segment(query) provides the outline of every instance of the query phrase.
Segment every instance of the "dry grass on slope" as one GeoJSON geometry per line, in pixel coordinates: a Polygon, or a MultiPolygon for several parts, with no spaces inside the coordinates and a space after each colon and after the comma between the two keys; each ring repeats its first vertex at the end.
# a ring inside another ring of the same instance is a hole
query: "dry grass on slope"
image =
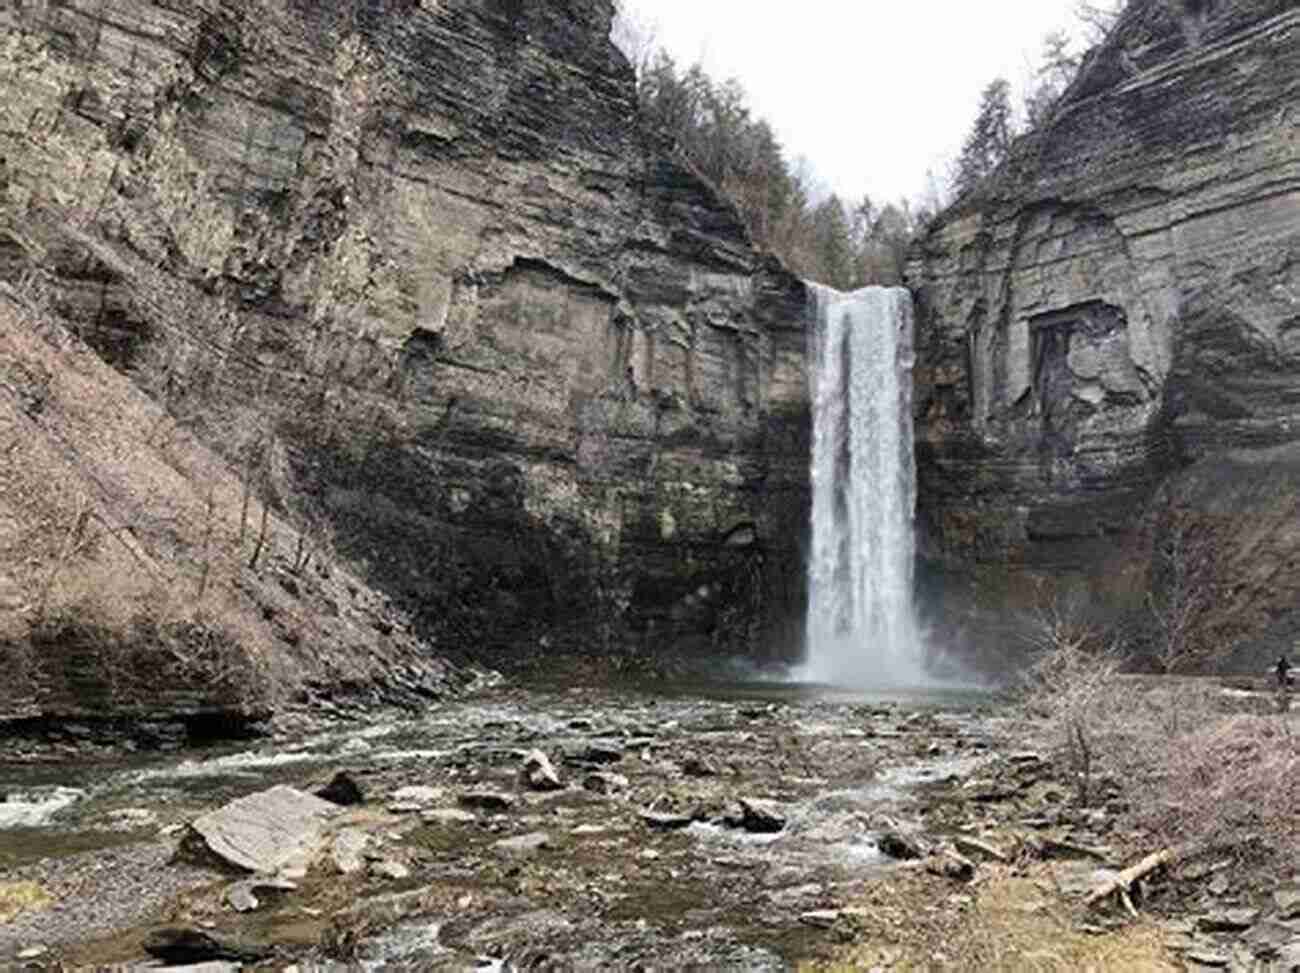
{"type": "Polygon", "coordinates": [[[305,566],[294,527],[262,505],[241,478],[76,338],[0,283],[0,648],[11,676],[0,690],[0,719],[55,713],[191,712],[213,707],[262,706],[288,688],[306,681],[358,684],[410,658],[413,640],[387,637],[374,622],[387,606],[324,555],[305,566]]]}

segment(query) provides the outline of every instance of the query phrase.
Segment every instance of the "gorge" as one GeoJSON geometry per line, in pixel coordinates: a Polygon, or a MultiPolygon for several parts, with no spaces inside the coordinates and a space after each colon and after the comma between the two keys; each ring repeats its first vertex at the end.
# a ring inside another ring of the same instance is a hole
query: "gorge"
{"type": "MultiPolygon", "coordinates": [[[[413,702],[439,697],[476,665],[533,663],[574,651],[637,660],[669,647],[685,660],[793,661],[806,639],[814,425],[806,359],[816,297],[752,240],[735,208],[659,134],[638,125],[633,70],[609,42],[609,2],[209,0],[191,5],[74,0],[4,9],[0,58],[0,259],[7,466],[0,490],[4,648],[19,664],[0,698],[0,719],[54,719],[160,710],[186,718],[348,698],[413,702]]],[[[1299,628],[1294,423],[1297,212],[1297,11],[1281,0],[1141,0],[1087,65],[1045,128],[1022,141],[993,181],[943,214],[914,251],[908,278],[916,301],[915,418],[920,605],[946,641],[1005,655],[996,624],[1043,585],[1083,583],[1121,614],[1161,578],[1160,553],[1181,529],[1218,539],[1210,636],[1255,657],[1299,628]]]]}

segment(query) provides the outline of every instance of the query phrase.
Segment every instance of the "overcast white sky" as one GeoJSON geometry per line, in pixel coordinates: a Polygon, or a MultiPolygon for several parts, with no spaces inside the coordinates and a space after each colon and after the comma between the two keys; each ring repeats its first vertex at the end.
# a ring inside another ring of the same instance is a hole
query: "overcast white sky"
{"type": "Polygon", "coordinates": [[[956,155],[976,110],[981,89],[1000,74],[1017,87],[1024,81],[1041,48],[1042,36],[1053,29],[1071,27],[1074,0],[803,0],[625,0],[636,17],[655,27],[658,41],[681,62],[701,60],[715,79],[740,78],[755,110],[772,124],[790,159],[806,156],[823,182],[852,200],[866,193],[879,202],[923,194],[926,169],[956,155]]]}

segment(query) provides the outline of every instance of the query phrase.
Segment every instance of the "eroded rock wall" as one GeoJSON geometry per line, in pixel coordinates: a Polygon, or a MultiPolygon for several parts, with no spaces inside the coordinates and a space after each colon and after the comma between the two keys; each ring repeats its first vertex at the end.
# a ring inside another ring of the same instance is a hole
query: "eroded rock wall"
{"type": "Polygon", "coordinates": [[[636,121],[632,71],[608,41],[613,6],[606,0],[521,3],[508,0],[203,0],[193,3],[77,0],[11,6],[0,12],[0,273],[80,329],[84,338],[240,463],[311,543],[330,543],[417,616],[422,633],[441,650],[469,656],[571,645],[782,654],[797,651],[807,502],[808,411],[804,367],[804,287],[752,246],[736,212],[636,121]],[[260,465],[267,441],[284,447],[285,470],[260,465]]]}
{"type": "MultiPolygon", "coordinates": [[[[982,576],[1025,594],[1032,576],[1079,575],[1137,598],[1150,583],[1151,538],[1142,536],[1152,506],[1194,493],[1178,480],[1227,462],[1268,475],[1269,464],[1226,457],[1229,451],[1273,449],[1297,442],[1300,399],[1300,9],[1279,0],[1143,0],[1130,6],[1114,36],[1092,57],[1047,129],[1018,146],[1009,164],[979,196],[961,202],[925,240],[910,269],[920,308],[917,413],[924,550],[932,568],[982,576]]],[[[1257,639],[1292,610],[1300,573],[1290,571],[1268,583],[1246,571],[1239,581],[1278,611],[1264,611],[1237,635],[1257,639]]],[[[1212,521],[1252,516],[1245,501],[1231,509],[1200,507],[1212,521]]]]}

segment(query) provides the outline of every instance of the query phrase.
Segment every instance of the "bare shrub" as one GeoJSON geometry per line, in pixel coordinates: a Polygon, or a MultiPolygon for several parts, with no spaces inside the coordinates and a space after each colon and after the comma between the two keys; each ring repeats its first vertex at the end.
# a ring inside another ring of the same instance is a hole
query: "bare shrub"
{"type": "Polygon", "coordinates": [[[1161,836],[1165,844],[1196,852],[1230,854],[1249,861],[1287,856],[1300,846],[1300,740],[1286,719],[1253,715],[1221,716],[1196,729],[1169,739],[1153,755],[1151,772],[1143,778],[1141,800],[1134,800],[1133,817],[1136,824],[1161,836]]]}

